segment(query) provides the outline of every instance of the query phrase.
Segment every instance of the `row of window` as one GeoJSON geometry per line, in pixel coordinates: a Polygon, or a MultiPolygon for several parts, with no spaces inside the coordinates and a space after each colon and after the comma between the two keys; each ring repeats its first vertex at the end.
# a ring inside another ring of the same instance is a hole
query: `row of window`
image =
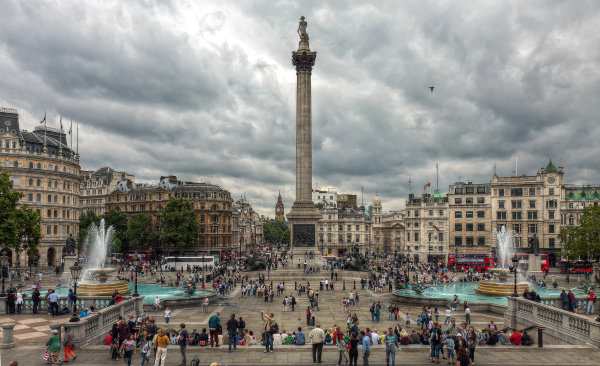
{"type": "Polygon", "coordinates": [[[68,235],[72,233],[71,226],[67,225],[46,225],[46,235],[48,236],[52,236],[61,235],[63,236],[68,235]],[[58,233],[60,232],[61,234],[58,233]]]}
{"type": "MultiPolygon", "coordinates": [[[[361,226],[359,225],[355,225],[355,231],[359,231],[361,230],[361,226]]],[[[347,227],[347,231],[352,231],[352,226],[354,225],[348,224],[347,227]]],[[[343,226],[344,225],[340,224],[338,226],[338,231],[343,231],[343,226]]],[[[327,227],[327,231],[332,231],[333,226],[332,225],[328,225],[327,227]]],[[[320,231],[324,231],[324,225],[320,225],[320,231]]]]}
{"type": "MultiPolygon", "coordinates": [[[[338,235],[338,243],[352,243],[352,242],[356,243],[360,243],[362,241],[360,240],[361,236],[359,235],[355,235],[354,237],[354,241],[352,240],[353,238],[351,234],[347,234],[345,241],[343,235],[338,235]]],[[[327,237],[327,243],[332,243],[333,238],[333,234],[328,234],[327,237]]],[[[319,240],[322,244],[324,241],[324,235],[320,233],[319,238],[319,240]]]]}
{"type": "MultiPolygon", "coordinates": [[[[48,195],[47,198],[47,203],[54,203],[58,204],[59,200],[57,195],[51,196],[53,195],[48,195]]],[[[62,204],[71,204],[71,197],[69,196],[62,196],[62,204]]],[[[30,192],[27,196],[27,201],[30,202],[34,202],[34,194],[30,192]]],[[[37,193],[39,194],[35,194],[35,202],[42,202],[42,194],[37,193]]],[[[76,201],[74,198],[74,202],[72,203],[76,205],[76,201]]]]}
{"type": "MultiPolygon", "coordinates": [[[[511,214],[512,220],[522,220],[523,218],[523,213],[520,211],[512,211],[511,214]]],[[[538,218],[538,211],[527,211],[527,220],[537,220],[538,218]]],[[[497,220],[507,220],[507,212],[503,211],[498,211],[497,214],[497,220]]],[[[552,217],[550,217],[550,219],[554,219],[554,211],[550,211],[552,212],[552,217]]]]}
{"type": "MultiPolygon", "coordinates": [[[[429,232],[431,233],[428,233],[428,241],[431,242],[436,240],[440,242],[443,242],[444,238],[444,234],[440,232],[434,233],[429,232]]],[[[419,241],[419,234],[420,233],[417,232],[413,233],[414,242],[415,241],[419,241]]],[[[411,241],[411,232],[407,232],[406,235],[407,241],[411,241]]]]}
{"type": "MultiPolygon", "coordinates": [[[[42,180],[40,179],[33,180],[35,179],[31,178],[28,181],[28,186],[31,186],[42,187],[42,180]]],[[[51,179],[49,179],[47,184],[47,188],[53,188],[58,189],[59,187],[59,181],[55,179],[54,183],[51,179]]],[[[71,188],[71,183],[69,182],[63,182],[63,190],[70,190],[71,188]]],[[[13,186],[18,184],[19,181],[18,178],[13,178],[13,186]]]]}
{"type": "Polygon", "coordinates": [[[482,194],[486,193],[486,187],[484,186],[477,186],[475,190],[475,187],[455,188],[454,194],[463,194],[463,192],[467,194],[474,194],[475,192],[478,194],[482,194]]]}
{"type": "MultiPolygon", "coordinates": [[[[526,192],[527,192],[529,196],[535,196],[537,191],[538,196],[540,193],[540,188],[530,188],[526,189],[522,188],[511,188],[510,191],[510,196],[523,196],[525,191],[526,192]]],[[[494,189],[494,194],[498,196],[505,196],[505,193],[509,193],[508,192],[508,190],[505,192],[505,189],[500,188],[502,189],[494,189]]],[[[549,195],[555,195],[555,189],[553,188],[549,188],[549,195]]]]}
{"type": "MultiPolygon", "coordinates": [[[[473,223],[468,223],[464,225],[465,231],[470,232],[474,231],[475,227],[473,223]]],[[[476,226],[478,232],[482,232],[486,230],[486,224],[484,223],[478,223],[476,226]]],[[[455,223],[454,231],[458,232],[463,231],[463,224],[457,223],[456,225],[455,223]]]]}
{"type": "MultiPolygon", "coordinates": [[[[466,236],[468,237],[455,237],[454,245],[457,246],[462,246],[464,242],[465,246],[474,246],[475,240],[475,238],[471,236],[466,236]]],[[[486,244],[486,237],[479,236],[481,237],[477,237],[477,241],[476,241],[478,246],[485,246],[486,244]]]]}
{"type": "MultiPolygon", "coordinates": [[[[428,215],[431,216],[429,217],[434,216],[434,210],[428,210],[428,215]]],[[[414,217],[419,217],[419,210],[414,210],[414,217]]],[[[438,210],[438,215],[440,216],[444,216],[444,210],[438,210]]],[[[410,217],[411,215],[411,210],[407,210],[407,217],[410,217]]]]}
{"type": "MultiPolygon", "coordinates": [[[[465,218],[473,218],[474,216],[474,211],[465,211],[465,218]]],[[[461,211],[455,211],[455,213],[454,217],[457,218],[463,218],[463,212],[461,211]]],[[[477,211],[477,218],[485,218],[485,211],[477,211]]]]}
{"type": "MultiPolygon", "coordinates": [[[[468,204],[473,204],[474,202],[474,201],[473,197],[469,197],[465,198],[465,203],[468,204]]],[[[479,204],[484,204],[485,202],[485,197],[477,197],[477,198],[476,202],[479,204]]],[[[463,203],[463,199],[461,198],[455,198],[454,201],[455,204],[461,204],[463,203]]]]}

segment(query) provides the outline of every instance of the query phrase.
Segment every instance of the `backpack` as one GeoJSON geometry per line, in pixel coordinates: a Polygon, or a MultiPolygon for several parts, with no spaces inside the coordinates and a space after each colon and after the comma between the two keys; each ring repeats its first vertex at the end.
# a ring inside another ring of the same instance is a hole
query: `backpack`
{"type": "Polygon", "coordinates": [[[274,323],[272,324],[270,329],[271,333],[279,333],[278,323],[274,323]]]}
{"type": "Polygon", "coordinates": [[[326,333],[325,340],[323,340],[327,343],[331,342],[332,340],[331,335],[328,333],[326,333]]]}
{"type": "Polygon", "coordinates": [[[190,366],[199,366],[200,364],[200,363],[199,359],[194,359],[192,360],[191,361],[190,366]]]}
{"type": "Polygon", "coordinates": [[[370,309],[370,311],[372,314],[375,310],[375,305],[373,304],[370,309]]]}
{"type": "Polygon", "coordinates": [[[440,339],[439,335],[439,331],[436,327],[432,333],[431,341],[438,343],[440,339]]]}

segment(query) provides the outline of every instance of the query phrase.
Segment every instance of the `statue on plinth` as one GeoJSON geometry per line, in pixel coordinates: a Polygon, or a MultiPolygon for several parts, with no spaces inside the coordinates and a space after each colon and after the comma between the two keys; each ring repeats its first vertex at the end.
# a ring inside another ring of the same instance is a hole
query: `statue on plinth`
{"type": "Polygon", "coordinates": [[[531,238],[529,238],[529,245],[532,252],[532,253],[536,255],[536,256],[539,255],[539,239],[537,238],[537,234],[533,234],[535,235],[531,238]]]}
{"type": "Polygon", "coordinates": [[[75,241],[71,233],[68,238],[66,240],[65,251],[65,255],[70,256],[76,255],[75,254],[76,246],[75,241]]]}
{"type": "Polygon", "coordinates": [[[307,25],[307,23],[304,16],[301,16],[299,23],[298,30],[297,30],[301,41],[308,41],[309,39],[309,37],[306,31],[307,25]]]}

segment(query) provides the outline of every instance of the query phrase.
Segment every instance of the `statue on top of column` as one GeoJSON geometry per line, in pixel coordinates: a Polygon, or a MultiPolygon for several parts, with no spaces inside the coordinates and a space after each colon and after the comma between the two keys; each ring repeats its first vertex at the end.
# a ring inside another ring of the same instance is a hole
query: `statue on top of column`
{"type": "Polygon", "coordinates": [[[308,41],[309,39],[308,35],[306,31],[307,25],[307,23],[304,16],[301,16],[299,23],[298,30],[297,29],[301,41],[308,41]]]}

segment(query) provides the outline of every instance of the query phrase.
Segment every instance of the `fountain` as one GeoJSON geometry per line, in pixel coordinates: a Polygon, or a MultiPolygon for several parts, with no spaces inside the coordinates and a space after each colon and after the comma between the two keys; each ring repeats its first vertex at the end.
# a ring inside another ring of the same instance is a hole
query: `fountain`
{"type": "Polygon", "coordinates": [[[88,230],[88,233],[85,240],[85,247],[87,255],[87,259],[82,279],[78,284],[78,294],[83,295],[92,295],[109,296],[113,294],[115,290],[122,294],[127,294],[129,290],[127,281],[115,280],[109,280],[109,275],[117,271],[115,268],[105,267],[108,251],[111,244],[114,231],[112,227],[105,229],[105,222],[103,218],[97,227],[93,222],[88,230]]]}
{"type": "MultiPolygon", "coordinates": [[[[514,294],[514,282],[509,278],[511,273],[509,266],[509,264],[514,253],[513,247],[514,239],[514,232],[511,230],[506,230],[505,226],[502,226],[500,231],[496,233],[498,244],[499,267],[494,268],[490,268],[489,272],[493,274],[496,279],[490,280],[486,280],[480,281],[476,292],[486,295],[493,296],[508,296],[514,294]]],[[[528,288],[528,283],[524,282],[517,283],[517,293],[521,293],[528,288]]]]}

